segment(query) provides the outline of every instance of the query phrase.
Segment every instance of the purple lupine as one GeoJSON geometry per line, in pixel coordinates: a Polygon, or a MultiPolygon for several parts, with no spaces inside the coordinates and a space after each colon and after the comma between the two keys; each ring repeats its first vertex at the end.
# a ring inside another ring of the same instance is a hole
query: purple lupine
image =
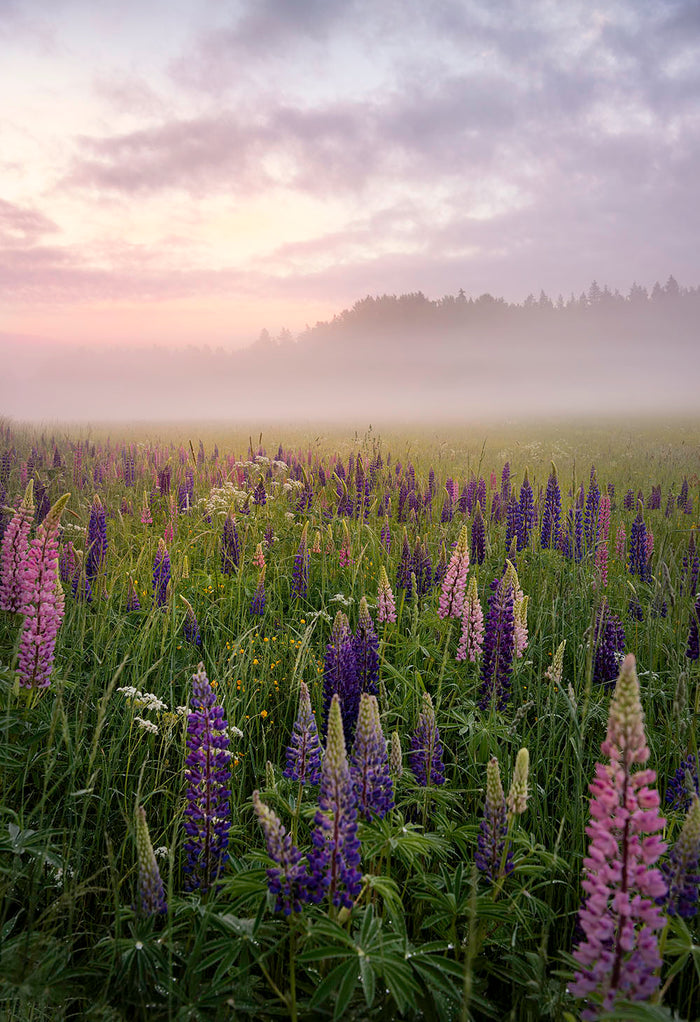
{"type": "Polygon", "coordinates": [[[335,693],[330,706],[327,743],[322,768],[319,802],[308,860],[307,898],[317,904],[328,894],[331,904],[351,908],[361,889],[360,854],[360,843],[357,837],[357,811],[353,783],[347,759],[339,697],[335,693]]]}
{"type": "Polygon", "coordinates": [[[484,563],[486,554],[485,537],[485,526],[481,508],[481,503],[477,501],[474,515],[471,526],[471,560],[475,563],[480,565],[484,563]]]}
{"type": "Polygon", "coordinates": [[[380,568],[380,574],[378,588],[377,604],[378,608],[378,621],[382,623],[390,622],[393,623],[397,620],[395,601],[389,582],[385,567],[383,564],[380,568]]]}
{"type": "Polygon", "coordinates": [[[202,646],[202,641],[197,619],[193,608],[189,602],[181,594],[180,598],[185,606],[186,612],[183,624],[183,634],[185,641],[193,645],[198,646],[202,646]]]}
{"type": "Polygon", "coordinates": [[[291,594],[293,599],[302,599],[306,597],[308,592],[309,570],[309,560],[310,558],[307,539],[308,535],[308,519],[304,524],[301,535],[299,545],[294,560],[291,594]]]}
{"type": "Polygon", "coordinates": [[[204,893],[213,886],[228,858],[230,779],[228,726],[222,707],[216,704],[216,696],[201,662],[197,673],[193,675],[193,691],[187,723],[187,742],[188,754],[185,764],[185,771],[187,807],[185,811],[184,826],[187,837],[185,845],[186,861],[186,890],[200,889],[204,893]]]}
{"type": "Polygon", "coordinates": [[[238,568],[240,559],[240,550],[239,539],[235,521],[235,514],[232,509],[228,514],[224,522],[222,535],[221,554],[221,570],[223,574],[231,574],[238,568]]]}
{"type": "Polygon", "coordinates": [[[264,563],[259,571],[258,582],[250,607],[250,613],[254,615],[262,616],[264,612],[266,602],[265,585],[265,579],[266,567],[264,563]]]}
{"type": "Polygon", "coordinates": [[[613,685],[618,674],[620,657],[624,650],[626,639],[623,624],[619,617],[611,612],[604,597],[598,612],[592,636],[593,650],[594,648],[592,682],[609,687],[613,685]]]}
{"type": "Polygon", "coordinates": [[[452,521],[454,514],[454,502],[453,497],[449,489],[446,488],[446,494],[441,513],[441,522],[446,523],[452,521]]]}
{"type": "Polygon", "coordinates": [[[20,611],[24,603],[23,584],[24,569],[29,547],[29,536],[34,515],[33,490],[33,480],[29,480],[23,499],[6,528],[3,536],[0,557],[0,610],[16,613],[20,611]]]}
{"type": "Polygon", "coordinates": [[[141,604],[136,586],[133,580],[129,578],[128,587],[128,591],[126,607],[127,612],[137,611],[141,609],[141,604]]]}
{"type": "Polygon", "coordinates": [[[368,820],[375,816],[381,819],[393,808],[393,783],[391,777],[385,739],[382,729],[376,696],[363,692],[361,696],[355,735],[350,761],[350,771],[354,786],[358,812],[368,820]]]}
{"type": "Polygon", "coordinates": [[[505,847],[508,827],[506,801],[501,782],[498,758],[492,756],[487,765],[486,791],[484,813],[480,825],[475,863],[487,882],[494,884],[502,877],[513,871],[513,853],[509,843],[507,852],[505,847]]]}
{"type": "Polygon", "coordinates": [[[682,595],[685,590],[692,594],[696,593],[700,571],[700,558],[697,553],[696,544],[696,531],[693,529],[690,534],[687,551],[683,556],[679,591],[682,595]]]}
{"type": "Polygon", "coordinates": [[[106,513],[98,495],[96,493],[92,502],[86,541],[85,574],[93,589],[99,575],[103,572],[108,548],[106,528],[106,513]]]}
{"type": "Polygon", "coordinates": [[[164,887],[155,856],[147,823],[145,809],[140,805],[135,812],[135,828],[138,864],[138,875],[139,909],[142,915],[147,916],[167,913],[167,905],[164,887]]]}
{"type": "Polygon", "coordinates": [[[264,834],[269,857],[276,865],[267,869],[268,889],[276,898],[275,912],[283,912],[285,916],[302,911],[302,903],[305,897],[306,879],[306,871],[301,861],[303,856],[292,842],[291,835],[287,833],[278,816],[265,804],[260,800],[259,793],[256,789],[252,795],[253,807],[264,834]]]}
{"type": "Polygon", "coordinates": [[[444,540],[441,544],[439,556],[433,571],[433,584],[436,586],[440,586],[444,580],[448,567],[445,545],[444,540]]]}
{"type": "Polygon", "coordinates": [[[320,781],[321,761],[321,749],[315,716],[312,710],[309,691],[306,683],[301,681],[298,713],[293,728],[291,740],[286,752],[286,765],[284,776],[300,783],[316,784],[320,781]]]}
{"type": "Polygon", "coordinates": [[[689,659],[694,661],[700,659],[700,593],[696,600],[691,616],[687,646],[685,652],[685,656],[689,659]]]}
{"type": "Polygon", "coordinates": [[[418,784],[425,787],[432,785],[441,785],[445,783],[445,771],[443,761],[443,749],[436,722],[432,700],[428,692],[424,692],[421,712],[419,716],[417,726],[411,740],[411,750],[409,754],[409,765],[418,784]]]}
{"type": "Polygon", "coordinates": [[[601,496],[596,476],[595,468],[593,465],[591,469],[589,488],[586,499],[584,518],[584,531],[586,550],[589,553],[595,549],[597,543],[598,523],[598,515],[601,496]]]}
{"type": "Polygon", "coordinates": [[[355,640],[350,631],[348,619],[340,610],[336,615],[332,629],[329,643],[326,648],[323,682],[324,729],[327,733],[329,711],[333,696],[337,694],[341,701],[341,708],[346,744],[351,744],[356,722],[361,692],[357,661],[355,640]]]}
{"type": "Polygon", "coordinates": [[[526,468],[519,496],[519,516],[517,534],[517,546],[518,550],[522,550],[528,546],[530,531],[536,523],[537,517],[534,506],[534,497],[532,487],[530,483],[527,469],[526,468]]]}
{"type": "Polygon", "coordinates": [[[561,515],[561,496],[556,466],[552,462],[551,471],[548,480],[545,496],[544,507],[540,537],[540,546],[544,549],[557,546],[559,541],[559,534],[561,515]]]}
{"type": "Polygon", "coordinates": [[[391,531],[388,517],[385,517],[380,534],[380,540],[387,553],[391,551],[391,531]]]}
{"type": "Polygon", "coordinates": [[[72,542],[70,541],[60,546],[59,555],[59,573],[61,582],[67,584],[71,583],[76,571],[78,567],[78,556],[72,542]]]}
{"type": "Polygon", "coordinates": [[[358,623],[357,629],[353,638],[353,642],[357,669],[357,678],[359,691],[376,695],[378,690],[379,666],[379,643],[369,611],[366,598],[363,596],[360,601],[358,623]]]}
{"type": "Polygon", "coordinates": [[[258,506],[265,506],[267,500],[267,496],[264,483],[262,476],[254,490],[254,503],[258,506]]]}
{"type": "Polygon", "coordinates": [[[441,591],[438,610],[438,616],[442,619],[450,617],[459,619],[462,615],[464,606],[469,560],[467,528],[465,524],[461,530],[453,553],[448,564],[441,591]]]}
{"type": "Polygon", "coordinates": [[[474,663],[482,651],[484,634],[484,624],[483,613],[478,597],[476,577],[472,577],[467,593],[462,616],[462,627],[456,659],[461,662],[467,658],[474,663]]]}
{"type": "Polygon", "coordinates": [[[481,698],[479,704],[480,709],[487,709],[493,705],[498,709],[504,709],[508,701],[515,646],[514,590],[512,585],[508,583],[508,572],[500,579],[494,579],[491,585],[492,593],[489,599],[489,608],[485,628],[481,674],[481,698]]]}
{"type": "Polygon", "coordinates": [[[700,880],[700,798],[695,793],[680,834],[661,869],[668,886],[668,895],[659,901],[670,915],[676,915],[686,919],[697,915],[700,880]]]}
{"type": "Polygon", "coordinates": [[[647,532],[643,517],[641,506],[631,528],[630,537],[629,568],[630,574],[639,576],[641,582],[649,583],[651,579],[651,570],[648,563],[647,548],[647,532]]]}
{"type": "Polygon", "coordinates": [[[78,601],[86,603],[91,603],[93,594],[92,587],[83,570],[82,552],[77,552],[77,563],[71,583],[71,594],[78,601]]]}
{"type": "Polygon", "coordinates": [[[695,754],[689,754],[682,762],[669,781],[666,792],[665,799],[671,809],[687,812],[690,806],[693,797],[700,794],[700,783],[696,758],[695,754]]]}
{"type": "Polygon", "coordinates": [[[396,583],[397,588],[405,590],[407,599],[411,597],[411,573],[413,569],[413,560],[411,552],[406,527],[403,532],[401,555],[397,566],[396,583]]]}
{"type": "Polygon", "coordinates": [[[39,527],[28,551],[23,578],[23,605],[20,609],[24,616],[20,639],[17,670],[20,686],[27,688],[43,688],[48,687],[55,657],[56,638],[64,615],[64,596],[58,576],[58,534],[61,515],[71,494],[65,494],[53,506],[39,527]]]}
{"type": "Polygon", "coordinates": [[[160,607],[164,607],[167,599],[168,592],[168,588],[171,578],[171,566],[169,554],[163,539],[161,539],[154,559],[152,576],[155,605],[160,607]]]}
{"type": "Polygon", "coordinates": [[[509,549],[514,539],[517,541],[517,537],[521,529],[521,521],[520,506],[518,501],[513,494],[506,507],[506,527],[505,544],[507,549],[509,549]]]}
{"type": "Polygon", "coordinates": [[[667,887],[660,869],[652,868],[667,847],[658,835],[666,823],[659,815],[659,794],[652,786],[657,775],[651,769],[632,770],[635,765],[645,764],[649,756],[634,655],[628,654],[622,665],[609,710],[607,734],[600,751],[610,760],[609,764],[598,762],[590,789],[589,855],[584,859],[585,875],[582,886],[587,898],[578,918],[584,937],[572,954],[580,967],[568,989],[578,998],[595,998],[582,1014],[583,1019],[597,1018],[599,1005],[608,1012],[620,998],[633,1001],[647,1001],[659,985],[660,958],[657,934],[665,925],[663,911],[655,902],[666,895],[667,887]]]}
{"type": "MultiPolygon", "coordinates": [[[[417,592],[419,596],[423,596],[429,591],[433,584],[434,580],[433,576],[432,563],[426,544],[417,536],[414,548],[412,562],[412,570],[416,579],[417,592]]],[[[412,593],[407,593],[407,595],[412,595],[412,593]]]]}

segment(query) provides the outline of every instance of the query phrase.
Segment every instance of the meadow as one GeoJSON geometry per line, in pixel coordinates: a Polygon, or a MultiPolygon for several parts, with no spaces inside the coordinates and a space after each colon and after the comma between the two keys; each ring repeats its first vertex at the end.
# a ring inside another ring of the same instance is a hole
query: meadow
{"type": "Polygon", "coordinates": [[[33,427],[2,420],[0,427],[0,503],[4,536],[0,588],[0,1014],[7,1020],[446,1019],[462,1020],[693,1019],[700,1017],[698,730],[698,517],[700,506],[700,427],[697,423],[604,424],[345,430],[273,426],[253,435],[218,426],[33,427]],[[622,794],[615,821],[591,828],[591,783],[596,775],[600,800],[622,794]],[[605,859],[607,903],[581,883],[605,859]],[[575,949],[594,948],[587,966],[575,949]],[[644,723],[635,704],[637,677],[644,723]]]}

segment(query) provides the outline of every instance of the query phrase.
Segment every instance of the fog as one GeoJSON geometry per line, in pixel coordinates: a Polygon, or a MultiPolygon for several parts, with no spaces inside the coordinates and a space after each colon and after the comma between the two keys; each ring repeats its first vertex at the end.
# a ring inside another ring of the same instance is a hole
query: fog
{"type": "Polygon", "coordinates": [[[297,337],[270,338],[265,332],[247,349],[235,351],[192,345],[186,348],[119,346],[69,346],[16,335],[0,335],[0,355],[5,368],[0,381],[0,413],[20,420],[90,422],[227,420],[232,421],[462,421],[521,417],[638,417],[642,415],[696,412],[700,361],[699,347],[700,297],[697,289],[681,289],[673,282],[650,295],[623,296],[599,293],[555,304],[545,297],[514,306],[486,295],[474,300],[461,295],[432,301],[419,294],[363,299],[328,323],[320,323],[297,337]]]}

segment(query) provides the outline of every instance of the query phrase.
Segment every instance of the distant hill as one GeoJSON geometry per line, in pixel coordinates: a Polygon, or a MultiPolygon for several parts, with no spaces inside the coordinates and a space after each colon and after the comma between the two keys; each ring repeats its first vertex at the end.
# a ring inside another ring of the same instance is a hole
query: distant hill
{"type": "Polygon", "coordinates": [[[181,349],[58,346],[13,335],[0,335],[0,356],[7,371],[0,384],[1,410],[17,418],[97,420],[101,419],[228,418],[260,420],[349,418],[460,419],[489,416],[617,412],[696,411],[700,369],[700,288],[681,288],[672,277],[650,291],[634,284],[626,297],[594,283],[585,294],[552,300],[543,293],[516,305],[486,294],[474,299],[461,292],[432,301],[422,294],[367,296],[327,322],[320,322],[294,337],[287,330],[274,339],[265,330],[250,348],[229,352],[200,345],[181,349]]]}

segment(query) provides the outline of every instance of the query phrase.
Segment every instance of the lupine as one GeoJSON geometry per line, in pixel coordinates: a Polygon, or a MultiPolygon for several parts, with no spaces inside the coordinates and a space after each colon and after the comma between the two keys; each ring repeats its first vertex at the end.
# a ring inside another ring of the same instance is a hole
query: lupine
{"type": "Polygon", "coordinates": [[[221,552],[221,570],[223,574],[231,574],[236,571],[239,565],[240,557],[240,547],[238,534],[235,522],[235,514],[232,508],[228,513],[223,525],[221,552]]]}
{"type": "Polygon", "coordinates": [[[625,560],[626,540],[625,524],[621,522],[618,527],[616,534],[615,545],[615,554],[618,560],[625,560]]]}
{"type": "Polygon", "coordinates": [[[185,606],[186,612],[185,618],[183,624],[183,634],[186,641],[197,646],[201,646],[202,642],[201,636],[196,616],[193,608],[189,602],[181,594],[180,598],[185,606]]]}
{"type": "Polygon", "coordinates": [[[635,1001],[647,1000],[659,986],[658,971],[661,965],[657,934],[666,923],[656,900],[665,896],[667,888],[661,871],[653,867],[666,847],[658,835],[666,823],[659,815],[659,793],[651,786],[657,777],[652,769],[633,770],[633,766],[645,764],[649,756],[634,655],[630,654],[624,659],[609,710],[607,736],[600,749],[610,764],[597,763],[590,793],[589,855],[584,859],[585,875],[582,886],[587,898],[578,918],[585,937],[572,954],[580,966],[569,989],[578,998],[595,998],[582,1014],[583,1019],[597,1018],[597,1006],[610,1011],[620,998],[635,1001]]]}
{"type": "Polygon", "coordinates": [[[540,542],[542,549],[558,546],[561,514],[561,496],[556,466],[552,463],[551,470],[546,489],[540,537],[540,542]]]}
{"type": "Polygon", "coordinates": [[[266,602],[265,585],[265,578],[266,570],[265,565],[259,570],[258,583],[251,603],[250,610],[251,614],[255,615],[262,616],[264,612],[266,602]]]}
{"type": "Polygon", "coordinates": [[[470,581],[462,614],[462,629],[456,659],[462,661],[468,658],[471,662],[475,662],[482,650],[484,634],[484,621],[482,608],[478,597],[476,577],[474,575],[470,581]]]}
{"type": "Polygon", "coordinates": [[[363,596],[360,601],[357,629],[354,636],[354,646],[359,687],[361,691],[376,695],[379,675],[379,643],[369,611],[366,597],[363,596]]]}
{"type": "Polygon", "coordinates": [[[549,679],[556,687],[561,683],[563,672],[564,653],[567,640],[563,640],[557,648],[553,657],[552,662],[545,672],[545,677],[549,679]]]}
{"type": "Polygon", "coordinates": [[[518,753],[512,780],[506,802],[509,818],[523,814],[527,808],[528,794],[529,753],[527,748],[521,748],[518,753]]]}
{"type": "Polygon", "coordinates": [[[389,763],[391,774],[398,778],[402,777],[403,773],[403,758],[400,737],[398,731],[393,731],[391,738],[391,744],[389,758],[389,763]]]}
{"type": "Polygon", "coordinates": [[[142,806],[138,806],[135,815],[135,826],[138,866],[139,909],[142,915],[148,916],[167,913],[167,903],[163,884],[154,852],[148,828],[145,810],[142,806]]]}
{"type": "Polygon", "coordinates": [[[21,632],[18,659],[18,673],[20,685],[27,688],[48,688],[55,657],[56,638],[64,615],[64,596],[58,575],[58,534],[61,515],[71,494],[65,494],[53,506],[39,527],[28,551],[23,579],[23,595],[24,603],[21,608],[24,618],[21,632]]]}
{"type": "Polygon", "coordinates": [[[141,610],[141,605],[136,586],[133,580],[129,578],[128,585],[128,591],[126,608],[127,612],[136,611],[141,610]]]}
{"type": "Polygon", "coordinates": [[[153,570],[152,574],[154,598],[156,606],[164,607],[167,599],[168,588],[171,578],[171,566],[169,554],[163,539],[161,539],[154,559],[153,570]]]}
{"type": "Polygon", "coordinates": [[[382,819],[393,806],[393,785],[386,748],[386,743],[382,729],[376,696],[363,691],[361,696],[355,735],[350,762],[350,771],[354,785],[358,811],[369,821],[374,815],[382,819]]]}
{"type": "Polygon", "coordinates": [[[252,795],[253,807],[264,834],[269,857],[276,865],[267,869],[268,889],[276,898],[275,911],[282,912],[287,916],[301,911],[305,895],[306,879],[306,871],[301,861],[302,856],[276,814],[264,803],[260,800],[259,793],[256,789],[252,795]]]}
{"type": "Polygon", "coordinates": [[[320,903],[327,893],[332,905],[351,908],[361,889],[360,844],[357,835],[357,812],[353,783],[348,764],[339,699],[335,693],[331,703],[328,722],[328,735],[322,769],[318,811],[315,818],[315,828],[312,835],[312,848],[308,856],[309,877],[307,883],[307,897],[314,903],[320,903]]]}
{"type": "Polygon", "coordinates": [[[86,543],[85,571],[86,577],[94,588],[99,575],[103,572],[108,548],[106,528],[106,517],[105,510],[98,495],[96,493],[93,499],[88,527],[86,543]]]}
{"type": "Polygon", "coordinates": [[[29,536],[34,515],[33,488],[33,480],[29,480],[23,499],[6,528],[3,536],[0,557],[0,610],[16,613],[20,611],[24,602],[23,589],[23,575],[29,547],[29,536]]]}
{"type": "Polygon", "coordinates": [[[688,812],[693,796],[700,794],[700,783],[696,758],[694,754],[690,754],[682,762],[669,781],[666,792],[665,799],[670,808],[688,812]]]}
{"type": "Polygon", "coordinates": [[[506,571],[502,579],[495,579],[492,583],[492,594],[489,600],[489,609],[486,622],[481,673],[481,699],[479,705],[481,709],[486,709],[493,705],[498,709],[504,709],[508,700],[515,647],[514,593],[512,584],[508,584],[506,571]]]}
{"type": "Polygon", "coordinates": [[[536,522],[536,514],[534,508],[534,497],[532,487],[530,483],[527,469],[526,468],[519,496],[519,516],[517,532],[517,546],[518,550],[524,549],[528,544],[530,531],[536,522]]]}
{"type": "Polygon", "coordinates": [[[392,622],[397,622],[396,609],[394,597],[384,565],[381,565],[380,570],[377,601],[378,621],[381,623],[392,622]]]}
{"type": "Polygon", "coordinates": [[[266,563],[264,554],[262,546],[262,543],[257,543],[256,550],[252,560],[253,565],[259,569],[264,568],[266,563]]]}
{"type": "Polygon", "coordinates": [[[626,639],[623,625],[619,617],[610,611],[606,601],[604,597],[597,615],[592,638],[594,651],[593,658],[593,683],[611,686],[617,677],[619,659],[624,649],[626,639]]]}
{"type": "Polygon", "coordinates": [[[661,869],[668,886],[668,895],[659,902],[664,904],[669,915],[675,915],[685,918],[691,918],[697,914],[700,879],[700,799],[695,792],[680,834],[670,852],[667,860],[662,864],[661,869]]]}
{"type": "Polygon", "coordinates": [[[293,598],[301,599],[306,597],[308,590],[309,568],[309,555],[307,539],[308,533],[308,521],[306,521],[302,530],[300,541],[294,560],[293,574],[291,594],[293,598]]]}
{"type": "Polygon", "coordinates": [[[311,705],[309,690],[305,682],[301,681],[298,713],[293,728],[291,740],[286,752],[286,767],[283,773],[285,777],[303,783],[316,784],[320,781],[321,765],[321,749],[316,721],[311,705]]]}
{"type": "Polygon", "coordinates": [[[488,882],[495,883],[502,877],[513,871],[513,855],[510,843],[506,853],[507,823],[507,807],[500,777],[499,761],[492,755],[487,765],[486,792],[484,814],[481,821],[475,864],[488,882]]]}
{"type": "Polygon", "coordinates": [[[61,582],[68,584],[71,583],[78,567],[78,556],[72,542],[69,541],[60,547],[59,554],[59,573],[61,582]]]}
{"type": "Polygon", "coordinates": [[[631,527],[629,561],[629,570],[632,575],[638,575],[641,582],[651,582],[651,570],[648,564],[646,540],[647,534],[641,508],[631,527]]]}
{"type": "Polygon", "coordinates": [[[480,501],[477,501],[473,520],[471,526],[471,539],[470,543],[471,559],[474,563],[481,565],[484,562],[486,554],[485,531],[485,525],[482,513],[480,501]]]}
{"type": "Polygon", "coordinates": [[[597,542],[598,527],[599,507],[601,496],[596,477],[595,467],[591,467],[591,473],[589,487],[586,500],[584,523],[584,531],[586,543],[586,549],[589,553],[594,550],[597,542]]]}
{"type": "Polygon", "coordinates": [[[692,612],[691,617],[688,639],[685,655],[689,660],[696,660],[700,659],[700,593],[697,598],[692,612]]]}
{"type": "Polygon", "coordinates": [[[200,662],[197,673],[193,675],[193,690],[190,713],[187,719],[187,742],[188,754],[185,765],[187,807],[185,811],[184,827],[187,837],[185,846],[186,858],[186,888],[190,890],[199,889],[205,892],[214,884],[228,858],[230,780],[228,727],[223,708],[216,703],[216,697],[203,666],[200,662]]]}
{"type": "Polygon", "coordinates": [[[328,715],[333,695],[339,694],[346,744],[350,744],[354,733],[361,691],[356,652],[356,642],[350,631],[347,616],[339,611],[336,615],[325,657],[324,672],[324,719],[327,727],[328,715]]]}
{"type": "Polygon", "coordinates": [[[469,566],[468,538],[466,524],[461,530],[453,553],[448,564],[441,591],[438,610],[438,616],[442,619],[450,617],[461,618],[464,606],[467,577],[469,566]]]}
{"type": "Polygon", "coordinates": [[[402,543],[402,550],[399,562],[397,566],[396,586],[400,589],[404,589],[408,598],[411,596],[411,576],[413,560],[410,548],[406,529],[404,527],[402,543]]]}
{"type": "Polygon", "coordinates": [[[435,719],[435,714],[432,700],[428,692],[424,692],[421,712],[419,716],[417,726],[411,740],[411,750],[409,754],[409,764],[416,780],[422,787],[445,784],[445,771],[443,761],[443,749],[435,719]]]}

